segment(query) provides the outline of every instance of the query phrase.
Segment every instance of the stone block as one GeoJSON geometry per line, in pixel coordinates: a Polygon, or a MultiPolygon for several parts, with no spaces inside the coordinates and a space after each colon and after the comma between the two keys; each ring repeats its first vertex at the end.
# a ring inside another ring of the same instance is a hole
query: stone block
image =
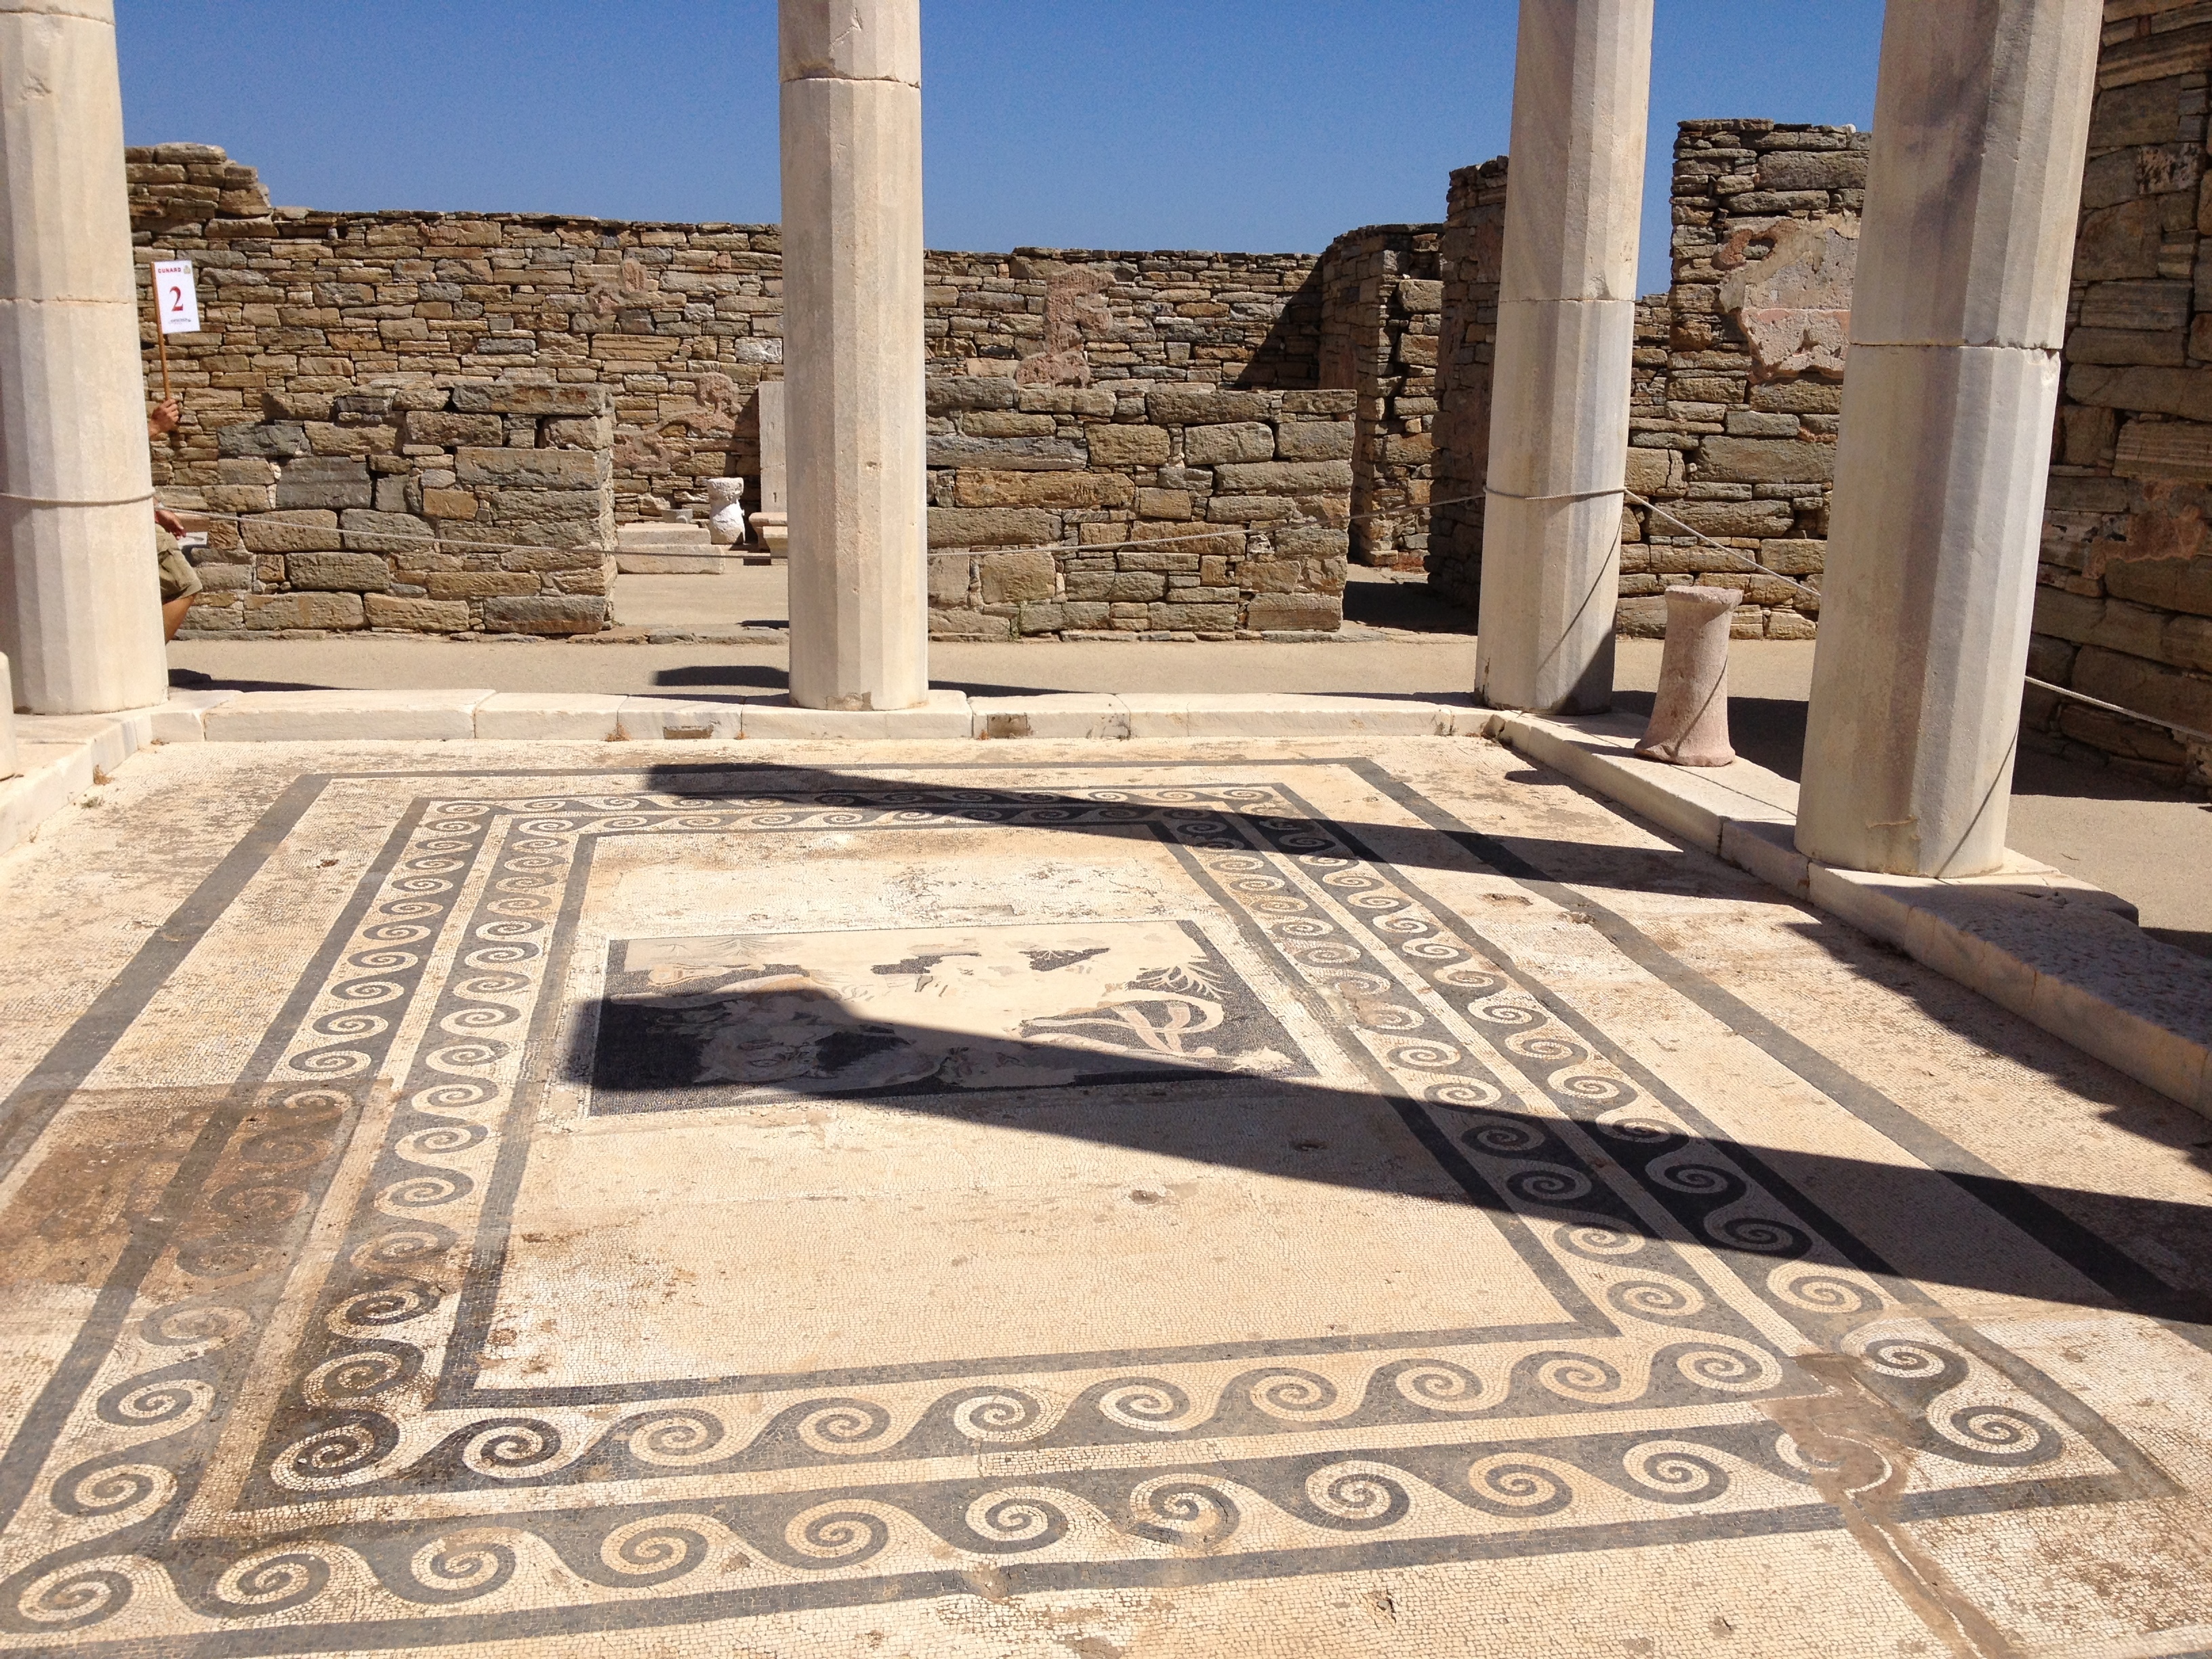
{"type": "Polygon", "coordinates": [[[1056,434],[1060,422],[1053,415],[994,410],[963,412],[958,419],[961,433],[975,437],[1051,437],[1056,434]]]}
{"type": "Polygon", "coordinates": [[[1013,633],[1012,618],[957,606],[932,609],[928,618],[929,634],[932,638],[994,641],[1007,640],[1013,633]]]}
{"type": "Polygon", "coordinates": [[[1156,520],[1188,521],[1193,515],[1191,492],[1182,490],[1139,488],[1136,494],[1136,511],[1142,517],[1156,520]]]}
{"type": "Polygon", "coordinates": [[[204,724],[207,741],[310,741],[410,740],[471,738],[475,734],[474,710],[493,694],[488,688],[455,690],[321,690],[246,693],[206,711],[204,724]]]}
{"type": "Polygon", "coordinates": [[[567,635],[599,632],[605,623],[608,601],[597,596],[544,595],[495,597],[482,602],[485,631],[546,635],[567,635]]]}
{"type": "Polygon", "coordinates": [[[334,551],[343,547],[337,512],[325,509],[308,509],[250,516],[240,520],[240,544],[252,553],[274,555],[305,551],[334,551]]]}
{"type": "MultiPolygon", "coordinates": [[[[987,605],[1049,600],[1056,595],[1057,566],[1053,552],[1038,550],[1002,554],[987,554],[980,559],[982,599],[987,605]]],[[[939,561],[956,563],[959,561],[939,561]]]]}
{"type": "Polygon", "coordinates": [[[287,578],[295,590],[317,590],[356,593],[387,591],[392,584],[389,567],[383,557],[366,552],[296,552],[287,556],[287,578]]]}
{"type": "Polygon", "coordinates": [[[1078,416],[1095,420],[1110,419],[1117,411],[1117,396],[1110,387],[1083,387],[1024,383],[1019,388],[1018,408],[1024,412],[1078,416]]]}
{"type": "Polygon", "coordinates": [[[1127,539],[1133,543],[1167,541],[1173,551],[1189,556],[1231,558],[1243,554],[1246,539],[1242,530],[1226,529],[1210,533],[1194,529],[1189,522],[1158,521],[1139,521],[1128,526],[1127,539]]]}
{"type": "Polygon", "coordinates": [[[975,561],[973,557],[948,556],[941,553],[930,556],[927,565],[929,603],[935,607],[958,609],[965,606],[975,561]]]}
{"type": "Polygon", "coordinates": [[[837,711],[796,708],[781,700],[749,703],[744,717],[744,735],[749,738],[821,739],[829,738],[899,739],[967,738],[972,735],[972,713],[964,693],[933,689],[922,706],[906,709],[837,711]]]}
{"type": "Polygon", "coordinates": [[[1249,607],[1243,626],[1260,631],[1286,630],[1336,631],[1343,622],[1341,597],[1319,594],[1270,593],[1255,595],[1249,607]]]}
{"type": "Polygon", "coordinates": [[[283,467],[276,487],[278,508],[321,508],[367,507],[372,505],[373,491],[367,462],[360,459],[309,456],[293,459],[283,467]]]}
{"type": "Polygon", "coordinates": [[[512,548],[499,556],[501,569],[511,572],[549,572],[567,571],[596,567],[605,559],[605,549],[591,546],[526,546],[512,548]]]}
{"type": "Polygon", "coordinates": [[[451,633],[466,631],[471,626],[469,606],[465,602],[369,592],[364,599],[367,623],[370,628],[399,629],[424,633],[451,633]]]}
{"type": "Polygon", "coordinates": [[[1720,480],[1746,483],[1832,483],[1838,447],[1834,444],[1774,439],[1714,436],[1705,439],[1699,452],[1699,478],[1704,482],[1720,480]]]}
{"type": "Polygon", "coordinates": [[[281,459],[307,456],[310,447],[304,423],[295,422],[249,422],[220,428],[216,434],[219,455],[223,458],[252,458],[281,459]]]}
{"type": "Polygon", "coordinates": [[[928,511],[928,541],[932,549],[1048,544],[1060,538],[1060,520],[1058,514],[1035,508],[1003,508],[974,509],[932,507],[928,511]]]}
{"type": "Polygon", "coordinates": [[[465,414],[438,410],[414,410],[405,413],[400,428],[403,444],[449,447],[465,446],[499,446],[504,432],[501,416],[491,413],[465,414]]]}
{"type": "Polygon", "coordinates": [[[1273,539],[1277,554],[1283,558],[1313,560],[1342,559],[1348,556],[1350,538],[1348,531],[1320,526],[1302,526],[1274,532],[1273,539]]]}
{"type": "Polygon", "coordinates": [[[1224,494],[1297,495],[1349,493],[1352,481],[1351,463],[1347,460],[1224,465],[1218,470],[1218,486],[1224,494]]]}
{"type": "Polygon", "coordinates": [[[475,734],[479,739],[608,741],[617,735],[618,714],[626,699],[617,694],[564,693],[499,693],[484,698],[474,709],[475,734]]]}
{"type": "Polygon", "coordinates": [[[1086,428],[1091,465],[1095,467],[1159,466],[1168,463],[1170,448],[1170,434],[1163,427],[1146,425],[1093,425],[1086,428]]]}
{"type": "Polygon", "coordinates": [[[205,507],[211,512],[240,514],[259,514],[275,507],[275,491],[267,486],[218,484],[207,487],[204,493],[205,507]]]}
{"type": "Polygon", "coordinates": [[[347,510],[340,515],[345,548],[355,552],[398,555],[405,557],[420,557],[434,550],[435,538],[428,523],[410,514],[355,508],[347,510]]]}
{"type": "Polygon", "coordinates": [[[1727,435],[1737,437],[1796,439],[1799,434],[1799,422],[1796,414],[1740,409],[1729,410],[1725,416],[1727,435]]]}
{"type": "Polygon", "coordinates": [[[497,447],[463,447],[457,452],[455,471],[461,483],[509,489],[584,492],[608,483],[611,478],[611,457],[603,452],[497,447]]]}
{"type": "Polygon", "coordinates": [[[1355,413],[1358,394],[1350,388],[1285,392],[1282,395],[1282,410],[1285,416],[1343,416],[1355,413]]]}
{"type": "Polygon", "coordinates": [[[2177,420],[2158,421],[2129,420],[2118,433],[2112,471],[2121,477],[2212,482],[2212,423],[2177,420]]]}
{"type": "Polygon", "coordinates": [[[425,488],[422,493],[422,512],[426,517],[440,520],[465,522],[476,519],[479,510],[478,498],[472,491],[457,489],[425,488]]]}
{"type": "Polygon", "coordinates": [[[1183,632],[1233,632],[1239,624],[1237,605],[1233,603],[1212,604],[1184,601],[1179,599],[1165,602],[1156,602],[1151,605],[1147,620],[1150,629],[1183,632]]]}
{"type": "Polygon", "coordinates": [[[292,629],[351,629],[363,627],[365,614],[361,594],[354,592],[297,592],[282,594],[246,596],[243,626],[251,630],[265,631],[292,629]]]}
{"type": "Polygon", "coordinates": [[[1281,459],[1294,461],[1347,460],[1353,455],[1356,431],[1353,422],[1340,421],[1315,422],[1285,422],[1276,429],[1276,453],[1281,459]]]}
{"type": "Polygon", "coordinates": [[[1035,696],[970,698],[972,732],[975,738],[992,739],[1039,738],[1114,740],[1128,737],[1127,712],[1120,697],[1108,693],[1068,693],[1035,696]]]}
{"type": "Polygon", "coordinates": [[[1224,524],[1261,524],[1298,518],[1302,514],[1298,501],[1289,497],[1274,495],[1239,495],[1214,496],[1206,502],[1206,517],[1208,522],[1224,524]]]}
{"type": "Polygon", "coordinates": [[[945,434],[927,438],[927,465],[933,468],[985,468],[1014,471],[1079,471],[1085,465],[1085,450],[1072,441],[1049,437],[990,438],[945,434]]]}
{"type": "Polygon", "coordinates": [[[1758,164],[1759,182],[1764,190],[1778,191],[1799,191],[1863,190],[1866,186],[1869,157],[1865,153],[1786,151],[1765,155],[1758,164]]]}
{"type": "Polygon", "coordinates": [[[1271,416],[1270,400],[1265,394],[1244,392],[1226,392],[1200,388],[1164,388],[1149,392],[1145,404],[1151,421],[1164,426],[1193,426],[1263,422],[1271,416]]]}
{"type": "Polygon", "coordinates": [[[1650,535],[1662,538],[1680,535],[1683,527],[1710,536],[1769,538],[1784,538],[1794,526],[1795,515],[1787,501],[1757,501],[1741,502],[1668,502],[1663,518],[1655,514],[1650,535]]]}
{"type": "Polygon", "coordinates": [[[434,600],[455,600],[537,593],[540,585],[538,574],[526,571],[428,572],[423,580],[429,597],[434,600]]]}
{"type": "Polygon", "coordinates": [[[569,447],[599,450],[611,449],[614,439],[615,422],[611,413],[587,416],[548,417],[541,425],[541,446],[546,447],[569,447]]]}
{"type": "Polygon", "coordinates": [[[678,698],[631,695],[620,699],[616,718],[618,736],[630,741],[698,740],[707,739],[735,740],[741,738],[746,699],[734,696],[722,699],[678,698]]]}
{"type": "Polygon", "coordinates": [[[973,410],[1012,410],[1019,402],[1019,389],[1011,379],[995,376],[933,376],[926,382],[927,410],[933,416],[973,410]]]}
{"type": "Polygon", "coordinates": [[[1679,453],[1672,450],[1640,447],[1629,448],[1626,458],[1626,487],[1629,490],[1647,498],[1680,494],[1686,471],[1679,453]]]}
{"type": "Polygon", "coordinates": [[[1819,575],[1824,571],[1826,547],[1826,540],[1803,538],[1766,539],[1759,544],[1759,562],[1781,574],[1799,578],[1819,575]]]}
{"type": "Polygon", "coordinates": [[[1167,577],[1163,572],[1141,571],[1071,572],[1065,577],[1066,596],[1069,600],[1113,603],[1141,603],[1164,599],[1167,590],[1167,577]]]}
{"type": "Polygon", "coordinates": [[[955,499],[959,507],[968,508],[1017,507],[1054,507],[1083,509],[1130,506],[1133,501],[1134,485],[1126,475],[1077,472],[1009,472],[964,471],[956,476],[955,499]]]}
{"type": "Polygon", "coordinates": [[[1228,463],[1250,463],[1272,460],[1275,455],[1275,429],[1264,422],[1248,422],[1218,425],[1190,427],[1184,431],[1185,460],[1191,466],[1208,466],[1228,463]]]}
{"type": "Polygon", "coordinates": [[[597,415],[612,409],[612,393],[607,386],[594,385],[532,385],[511,382],[463,384],[453,389],[452,407],[456,412],[524,416],[586,416],[597,415]]]}

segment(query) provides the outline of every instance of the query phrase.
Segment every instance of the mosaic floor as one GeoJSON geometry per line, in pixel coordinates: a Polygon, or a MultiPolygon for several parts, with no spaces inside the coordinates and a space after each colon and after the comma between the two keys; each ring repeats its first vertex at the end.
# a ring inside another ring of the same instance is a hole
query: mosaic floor
{"type": "Polygon", "coordinates": [[[2183,1654],[2212,1644],[2212,1127],[1905,960],[1649,833],[1484,742],[1207,745],[852,745],[221,747],[146,754],[0,869],[0,1651],[188,1656],[388,1653],[982,1656],[2183,1654]]]}

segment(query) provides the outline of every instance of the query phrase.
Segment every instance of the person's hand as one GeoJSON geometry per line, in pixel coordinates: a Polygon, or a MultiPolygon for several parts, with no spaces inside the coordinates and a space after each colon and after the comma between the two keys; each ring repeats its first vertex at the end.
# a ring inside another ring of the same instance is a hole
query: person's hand
{"type": "Polygon", "coordinates": [[[175,536],[181,537],[186,533],[185,527],[181,520],[174,513],[165,507],[156,507],[154,515],[156,525],[175,536]]]}
{"type": "Polygon", "coordinates": [[[159,437],[173,431],[179,424],[181,416],[180,405],[173,398],[156,405],[149,416],[148,424],[150,437],[159,437]]]}

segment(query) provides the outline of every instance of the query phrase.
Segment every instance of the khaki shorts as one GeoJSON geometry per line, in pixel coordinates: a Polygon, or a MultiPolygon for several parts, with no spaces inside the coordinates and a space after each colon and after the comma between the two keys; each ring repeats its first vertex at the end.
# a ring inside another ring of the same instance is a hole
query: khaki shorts
{"type": "Polygon", "coordinates": [[[202,592],[204,585],[195,568],[185,556],[174,535],[156,525],[156,543],[161,600],[165,605],[202,592]]]}

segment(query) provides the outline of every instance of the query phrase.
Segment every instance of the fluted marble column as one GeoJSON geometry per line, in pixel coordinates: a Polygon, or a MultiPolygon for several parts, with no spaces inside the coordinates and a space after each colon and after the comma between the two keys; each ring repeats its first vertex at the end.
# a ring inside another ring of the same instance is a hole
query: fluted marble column
{"type": "Polygon", "coordinates": [[[38,714],[89,713],[159,703],[167,693],[150,501],[152,490],[112,0],[9,0],[0,13],[0,649],[12,662],[16,703],[38,714]]]}
{"type": "Polygon", "coordinates": [[[1635,289],[1649,95],[1653,0],[1522,0],[1520,14],[1478,622],[1477,696],[1493,707],[1590,713],[1610,706],[1634,326],[1635,289]]]}
{"type": "Polygon", "coordinates": [[[928,696],[919,0],[781,0],[781,148],[792,697],[800,706],[836,709],[892,709],[920,706],[928,696]]]}
{"type": "Polygon", "coordinates": [[[2002,863],[2081,185],[2098,52],[2101,8],[2081,0],[1890,0],[1887,10],[1796,839],[1807,855],[1844,867],[1923,876],[1985,873],[2002,863]]]}

